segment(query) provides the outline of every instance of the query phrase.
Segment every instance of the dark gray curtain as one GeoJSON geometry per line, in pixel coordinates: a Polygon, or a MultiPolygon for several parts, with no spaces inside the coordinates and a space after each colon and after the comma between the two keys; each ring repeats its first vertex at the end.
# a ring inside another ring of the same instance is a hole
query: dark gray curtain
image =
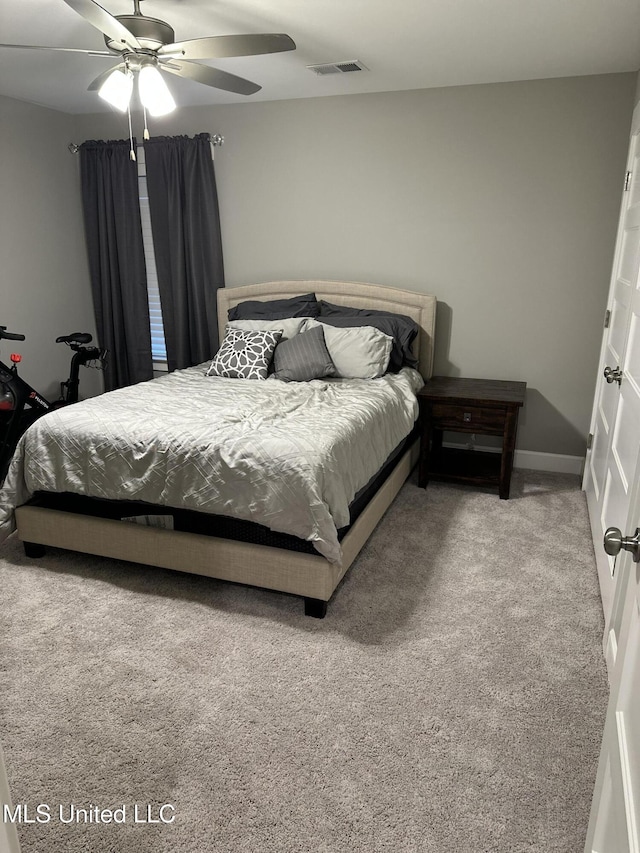
{"type": "Polygon", "coordinates": [[[105,372],[105,388],[109,390],[152,378],[153,373],[146,274],[138,193],[137,165],[130,158],[130,141],[87,141],[80,146],[81,179],[86,238],[99,344],[108,350],[105,372]]]}
{"type": "Polygon", "coordinates": [[[169,370],[191,366],[210,359],[218,349],[217,312],[217,289],[224,286],[223,259],[216,185],[209,134],[200,134],[195,137],[156,137],[144,143],[150,211],[169,370]]]}

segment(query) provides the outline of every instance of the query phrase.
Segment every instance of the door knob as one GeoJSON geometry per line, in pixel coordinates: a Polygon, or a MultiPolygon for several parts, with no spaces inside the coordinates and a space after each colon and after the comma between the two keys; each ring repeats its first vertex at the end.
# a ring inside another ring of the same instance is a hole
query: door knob
{"type": "Polygon", "coordinates": [[[633,537],[623,537],[621,531],[615,527],[609,527],[604,534],[604,549],[607,554],[611,556],[617,556],[621,550],[631,551],[634,562],[640,562],[640,528],[637,528],[633,537]]]}
{"type": "Polygon", "coordinates": [[[603,374],[606,381],[610,384],[617,381],[620,385],[622,381],[623,371],[618,367],[613,369],[607,365],[604,370],[603,374]]]}

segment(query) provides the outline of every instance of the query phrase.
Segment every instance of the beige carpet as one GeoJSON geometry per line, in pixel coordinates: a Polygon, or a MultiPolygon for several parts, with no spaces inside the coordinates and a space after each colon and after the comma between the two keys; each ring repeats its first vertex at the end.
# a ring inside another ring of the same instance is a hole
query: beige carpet
{"type": "Polygon", "coordinates": [[[40,561],[27,560],[15,540],[0,549],[1,616],[0,651],[0,732],[15,804],[49,806],[51,821],[20,826],[23,853],[286,853],[378,853],[517,853],[579,853],[583,847],[607,697],[601,642],[603,627],[585,501],[576,477],[516,471],[511,501],[474,489],[432,483],[426,491],[408,482],[334,597],[325,621],[304,618],[301,600],[197,577],[53,551],[40,561]],[[125,808],[126,823],[66,823],[71,805],[88,810],[125,808]],[[135,823],[133,811],[157,819],[162,803],[174,823],[135,823]]]}

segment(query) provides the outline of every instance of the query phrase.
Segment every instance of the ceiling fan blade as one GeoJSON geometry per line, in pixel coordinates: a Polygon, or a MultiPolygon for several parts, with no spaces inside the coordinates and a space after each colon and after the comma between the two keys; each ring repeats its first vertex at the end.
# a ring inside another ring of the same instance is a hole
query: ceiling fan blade
{"type": "Polygon", "coordinates": [[[172,60],[170,64],[161,62],[158,67],[162,70],[181,77],[185,77],[218,89],[244,95],[252,95],[263,87],[248,80],[212,67],[186,61],[172,60]]]}
{"type": "Polygon", "coordinates": [[[135,36],[119,21],[100,5],[92,0],[63,0],[74,10],[105,35],[118,42],[122,43],[132,50],[138,50],[142,47],[135,36]]]}
{"type": "Polygon", "coordinates": [[[297,49],[294,42],[287,34],[248,34],[244,35],[226,35],[195,39],[166,45],[159,48],[158,55],[163,56],[169,55],[189,60],[196,59],[215,59],[231,57],[268,54],[297,49]]]}
{"type": "Polygon", "coordinates": [[[98,91],[109,76],[116,70],[124,70],[126,67],[125,63],[121,63],[108,69],[93,80],[86,90],[89,91],[98,91]]]}
{"type": "Polygon", "coordinates": [[[114,54],[107,51],[99,51],[80,49],[44,46],[30,45],[6,44],[0,44],[0,48],[12,48],[34,50],[41,50],[76,53],[79,53],[91,56],[105,57],[114,58],[114,54]]]}

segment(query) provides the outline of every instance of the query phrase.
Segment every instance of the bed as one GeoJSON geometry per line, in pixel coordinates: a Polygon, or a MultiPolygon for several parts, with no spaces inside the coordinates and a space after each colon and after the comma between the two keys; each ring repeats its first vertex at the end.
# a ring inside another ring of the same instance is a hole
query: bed
{"type": "MultiPolygon", "coordinates": [[[[72,502],[60,508],[55,501],[30,501],[15,508],[15,524],[28,556],[38,557],[50,546],[208,576],[219,579],[286,592],[303,597],[307,615],[323,618],[327,604],[339,583],[417,462],[419,441],[411,434],[380,467],[382,471],[361,491],[357,517],[342,529],[338,555],[330,544],[322,548],[325,554],[290,546],[286,536],[266,544],[258,537],[229,538],[229,534],[216,535],[179,524],[178,529],[127,523],[116,517],[94,512],[72,502]]],[[[218,293],[219,331],[223,340],[229,310],[248,300],[268,301],[310,292],[334,305],[402,314],[411,317],[420,329],[412,347],[421,376],[427,380],[432,373],[436,298],[432,296],[373,284],[324,281],[285,281],[222,289],[218,293]]],[[[271,383],[250,383],[245,381],[245,386],[265,386],[271,383]]],[[[296,395],[307,393],[298,387],[296,395]]]]}

